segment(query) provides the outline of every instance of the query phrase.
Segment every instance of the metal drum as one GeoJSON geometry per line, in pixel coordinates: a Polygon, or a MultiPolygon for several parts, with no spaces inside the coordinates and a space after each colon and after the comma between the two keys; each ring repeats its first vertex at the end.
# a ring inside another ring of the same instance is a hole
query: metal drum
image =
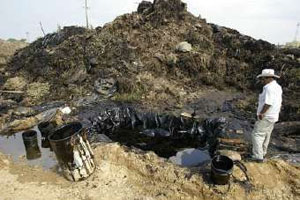
{"type": "Polygon", "coordinates": [[[77,181],[82,180],[90,176],[95,170],[94,155],[86,136],[86,133],[82,127],[82,124],[79,122],[72,122],[56,129],[49,137],[50,144],[55,154],[59,164],[63,172],[63,174],[68,180],[73,181],[77,181]]]}
{"type": "Polygon", "coordinates": [[[24,132],[23,131],[22,136],[26,152],[26,158],[29,160],[33,160],[41,157],[41,153],[40,149],[38,145],[37,134],[37,132],[33,130],[29,130],[24,132]]]}
{"type": "Polygon", "coordinates": [[[38,124],[38,129],[40,130],[42,138],[41,139],[41,146],[44,148],[50,148],[50,143],[48,139],[49,134],[50,136],[51,131],[53,131],[55,129],[56,125],[54,122],[49,122],[45,121],[47,122],[42,122],[38,124]]]}

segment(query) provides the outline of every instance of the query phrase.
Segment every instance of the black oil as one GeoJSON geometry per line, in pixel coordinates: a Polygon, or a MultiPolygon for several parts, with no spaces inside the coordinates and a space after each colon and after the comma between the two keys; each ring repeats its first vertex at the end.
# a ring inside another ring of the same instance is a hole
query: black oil
{"type": "Polygon", "coordinates": [[[79,132],[82,128],[82,126],[80,122],[75,122],[68,124],[58,129],[51,135],[49,139],[53,141],[65,140],[69,139],[72,135],[74,135],[79,132]]]}
{"type": "Polygon", "coordinates": [[[123,130],[118,130],[107,136],[112,140],[118,142],[123,145],[125,145],[131,147],[131,146],[147,151],[151,151],[155,152],[158,156],[166,158],[168,158],[172,156],[175,156],[177,152],[187,148],[194,148],[203,147],[199,143],[199,142],[192,138],[187,138],[189,137],[184,138],[176,139],[168,137],[149,137],[145,135],[140,133],[139,130],[125,129],[121,129],[123,130]]]}
{"type": "Polygon", "coordinates": [[[0,151],[6,155],[10,155],[13,161],[16,162],[24,162],[29,165],[32,166],[37,166],[42,167],[42,168],[47,170],[56,168],[57,164],[56,158],[54,153],[50,151],[50,148],[42,148],[41,145],[41,134],[37,127],[33,129],[37,132],[37,136],[38,146],[40,150],[41,156],[37,158],[28,160],[26,157],[26,152],[24,143],[22,137],[22,132],[17,133],[11,136],[4,136],[0,135],[0,151]]]}
{"type": "Polygon", "coordinates": [[[231,175],[232,173],[233,165],[233,161],[229,158],[225,156],[219,155],[215,157],[214,157],[211,163],[211,175],[212,181],[216,184],[218,184],[223,185],[228,183],[231,175]]]}
{"type": "Polygon", "coordinates": [[[228,170],[232,169],[232,164],[224,161],[216,161],[218,162],[214,162],[214,165],[216,169],[219,169],[227,171],[228,170]]]}
{"type": "Polygon", "coordinates": [[[217,156],[212,160],[212,164],[214,168],[218,170],[219,169],[226,171],[232,170],[233,166],[233,161],[229,158],[225,156],[217,156]]]}

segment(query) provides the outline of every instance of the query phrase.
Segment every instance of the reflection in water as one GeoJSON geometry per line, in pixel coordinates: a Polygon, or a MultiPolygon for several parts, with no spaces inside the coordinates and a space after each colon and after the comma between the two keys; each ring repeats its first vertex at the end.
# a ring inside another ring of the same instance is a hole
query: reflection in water
{"type": "Polygon", "coordinates": [[[182,151],[177,152],[177,154],[176,155],[169,158],[169,159],[172,163],[186,167],[200,166],[208,162],[210,162],[211,158],[208,152],[209,151],[202,151],[197,149],[191,148],[189,148],[182,151]]]}
{"type": "Polygon", "coordinates": [[[22,161],[27,163],[28,165],[33,166],[40,166],[45,169],[49,169],[53,168],[57,166],[57,163],[54,152],[51,152],[49,148],[41,148],[41,136],[40,132],[37,127],[34,127],[34,129],[37,133],[37,143],[41,156],[38,156],[40,157],[34,159],[30,159],[32,155],[33,154],[36,158],[37,150],[33,148],[31,148],[26,154],[26,151],[22,136],[22,132],[14,134],[14,135],[7,137],[9,136],[4,136],[0,135],[0,151],[5,154],[10,155],[13,160],[14,161],[18,162],[22,161]]]}

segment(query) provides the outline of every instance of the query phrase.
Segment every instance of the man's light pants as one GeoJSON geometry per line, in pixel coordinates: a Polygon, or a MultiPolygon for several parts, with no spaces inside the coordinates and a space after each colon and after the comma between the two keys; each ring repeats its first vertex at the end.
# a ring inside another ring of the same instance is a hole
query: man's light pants
{"type": "Polygon", "coordinates": [[[270,137],[275,123],[273,122],[271,122],[265,119],[260,120],[256,121],[252,134],[252,145],[253,145],[252,149],[252,153],[253,153],[252,157],[256,159],[263,159],[267,152],[267,149],[270,141],[270,137]]]}

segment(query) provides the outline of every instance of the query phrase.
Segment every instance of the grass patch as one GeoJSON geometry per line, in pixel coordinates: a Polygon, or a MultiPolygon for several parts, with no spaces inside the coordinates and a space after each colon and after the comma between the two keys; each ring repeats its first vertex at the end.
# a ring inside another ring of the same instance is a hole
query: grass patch
{"type": "Polygon", "coordinates": [[[124,82],[119,83],[119,92],[115,94],[112,98],[112,100],[126,102],[137,102],[141,100],[147,92],[147,87],[140,82],[135,82],[137,83],[133,84],[132,81],[128,82],[122,81],[124,82]]]}

